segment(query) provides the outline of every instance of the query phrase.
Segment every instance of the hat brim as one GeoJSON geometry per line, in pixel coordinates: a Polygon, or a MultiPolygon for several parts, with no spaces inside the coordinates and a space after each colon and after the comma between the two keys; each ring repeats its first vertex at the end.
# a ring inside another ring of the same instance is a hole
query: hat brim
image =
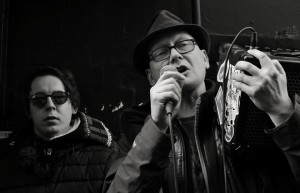
{"type": "Polygon", "coordinates": [[[210,38],[208,33],[205,29],[198,25],[192,24],[181,24],[183,25],[178,25],[158,30],[146,36],[141,40],[139,41],[134,50],[133,57],[133,59],[134,65],[137,71],[146,77],[145,70],[149,68],[149,54],[148,56],[149,47],[152,42],[158,35],[169,32],[180,30],[186,31],[188,33],[193,36],[197,43],[200,48],[200,49],[204,49],[208,54],[210,47],[210,38]]]}

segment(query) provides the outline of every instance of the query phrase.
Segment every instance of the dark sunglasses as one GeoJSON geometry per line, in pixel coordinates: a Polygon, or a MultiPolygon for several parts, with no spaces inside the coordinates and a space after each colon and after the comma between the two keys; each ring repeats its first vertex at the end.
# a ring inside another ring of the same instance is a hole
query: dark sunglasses
{"type": "Polygon", "coordinates": [[[29,99],[32,105],[33,105],[40,108],[44,107],[47,102],[47,98],[50,97],[51,97],[52,102],[56,105],[61,105],[65,103],[68,99],[69,97],[69,93],[64,92],[60,91],[56,92],[55,92],[50,95],[47,95],[43,93],[37,93],[30,96],[29,99]]]}

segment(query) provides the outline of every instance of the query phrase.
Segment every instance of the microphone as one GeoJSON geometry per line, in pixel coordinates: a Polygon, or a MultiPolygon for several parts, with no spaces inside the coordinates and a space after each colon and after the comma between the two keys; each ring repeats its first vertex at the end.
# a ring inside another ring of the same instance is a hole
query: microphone
{"type": "MultiPolygon", "coordinates": [[[[251,63],[257,67],[260,68],[260,64],[258,59],[252,55],[247,52],[246,49],[235,44],[232,47],[230,54],[230,57],[229,57],[232,64],[234,65],[239,61],[246,61],[251,63]]],[[[224,50],[226,50],[225,53],[226,53],[230,46],[230,45],[231,44],[227,43],[223,45],[224,50]]],[[[252,49],[252,46],[251,47],[252,49]]]]}
{"type": "MultiPolygon", "coordinates": [[[[162,69],[161,67],[160,74],[161,77],[163,73],[167,71],[169,71],[178,72],[178,71],[174,66],[168,65],[166,67],[165,65],[162,69]]],[[[173,102],[171,101],[167,101],[166,105],[165,103],[165,108],[168,116],[169,113],[170,114],[172,114],[173,108],[173,102]]]]}
{"type": "Polygon", "coordinates": [[[258,43],[257,32],[252,32],[250,46],[249,50],[250,49],[257,49],[258,48],[257,43],[258,43]]]}

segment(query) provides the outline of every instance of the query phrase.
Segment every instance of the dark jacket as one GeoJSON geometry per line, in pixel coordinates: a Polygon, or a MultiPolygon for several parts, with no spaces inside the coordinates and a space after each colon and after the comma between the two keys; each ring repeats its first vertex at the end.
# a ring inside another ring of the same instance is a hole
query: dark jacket
{"type": "MultiPolygon", "coordinates": [[[[297,179],[299,185],[300,145],[300,124],[299,120],[300,114],[300,107],[299,103],[295,103],[296,109],[292,117],[280,126],[267,131],[279,148],[275,155],[256,157],[238,156],[228,153],[225,154],[227,187],[229,193],[240,193],[280,192],[284,193],[289,192],[297,192],[297,184],[295,179],[297,179]]],[[[220,141],[218,139],[220,131],[217,126],[213,106],[213,102],[215,93],[214,83],[206,81],[208,91],[199,98],[196,105],[195,136],[197,146],[189,143],[190,139],[186,136],[180,123],[176,118],[173,123],[176,134],[177,146],[177,168],[179,183],[179,193],[185,193],[194,192],[195,183],[200,183],[199,191],[214,193],[220,193],[224,192],[224,179],[220,141]],[[201,174],[194,175],[193,167],[197,167],[201,174]],[[190,161],[196,157],[196,166],[190,161]],[[196,175],[196,181],[193,181],[196,175]]],[[[138,113],[141,107],[136,107],[126,111],[124,115],[128,130],[142,128],[141,132],[138,134],[133,143],[133,147],[128,154],[118,171],[114,181],[108,192],[159,192],[161,186],[164,193],[174,192],[172,161],[170,152],[171,148],[169,135],[161,133],[149,116],[145,122],[141,119],[134,119],[134,117],[142,117],[149,113],[142,112],[138,113]]],[[[150,110],[150,108],[142,108],[150,110]]],[[[133,139],[132,135],[129,139],[133,139]]]]}
{"type": "Polygon", "coordinates": [[[70,193],[78,192],[82,193],[93,192],[105,192],[109,185],[112,179],[105,179],[108,173],[114,173],[113,169],[109,170],[111,165],[118,156],[118,147],[112,139],[109,130],[105,128],[102,122],[80,113],[81,122],[78,128],[74,131],[66,135],[47,142],[40,139],[35,136],[31,127],[23,136],[19,137],[13,150],[4,155],[0,158],[0,192],[40,193],[47,192],[51,193],[55,192],[70,193]]]}

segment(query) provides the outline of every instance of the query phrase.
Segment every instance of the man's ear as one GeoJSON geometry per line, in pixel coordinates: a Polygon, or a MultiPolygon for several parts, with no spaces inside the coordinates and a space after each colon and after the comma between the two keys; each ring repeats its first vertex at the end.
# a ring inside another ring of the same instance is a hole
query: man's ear
{"type": "Polygon", "coordinates": [[[205,68],[208,69],[209,69],[210,65],[209,64],[209,59],[206,51],[204,50],[202,50],[203,58],[203,59],[205,63],[205,68]]]}
{"type": "Polygon", "coordinates": [[[72,107],[72,114],[76,114],[78,112],[78,108],[74,109],[76,108],[72,107]]]}
{"type": "Polygon", "coordinates": [[[150,69],[148,68],[149,69],[145,69],[145,73],[149,82],[151,86],[154,86],[156,82],[153,77],[150,69]]]}

